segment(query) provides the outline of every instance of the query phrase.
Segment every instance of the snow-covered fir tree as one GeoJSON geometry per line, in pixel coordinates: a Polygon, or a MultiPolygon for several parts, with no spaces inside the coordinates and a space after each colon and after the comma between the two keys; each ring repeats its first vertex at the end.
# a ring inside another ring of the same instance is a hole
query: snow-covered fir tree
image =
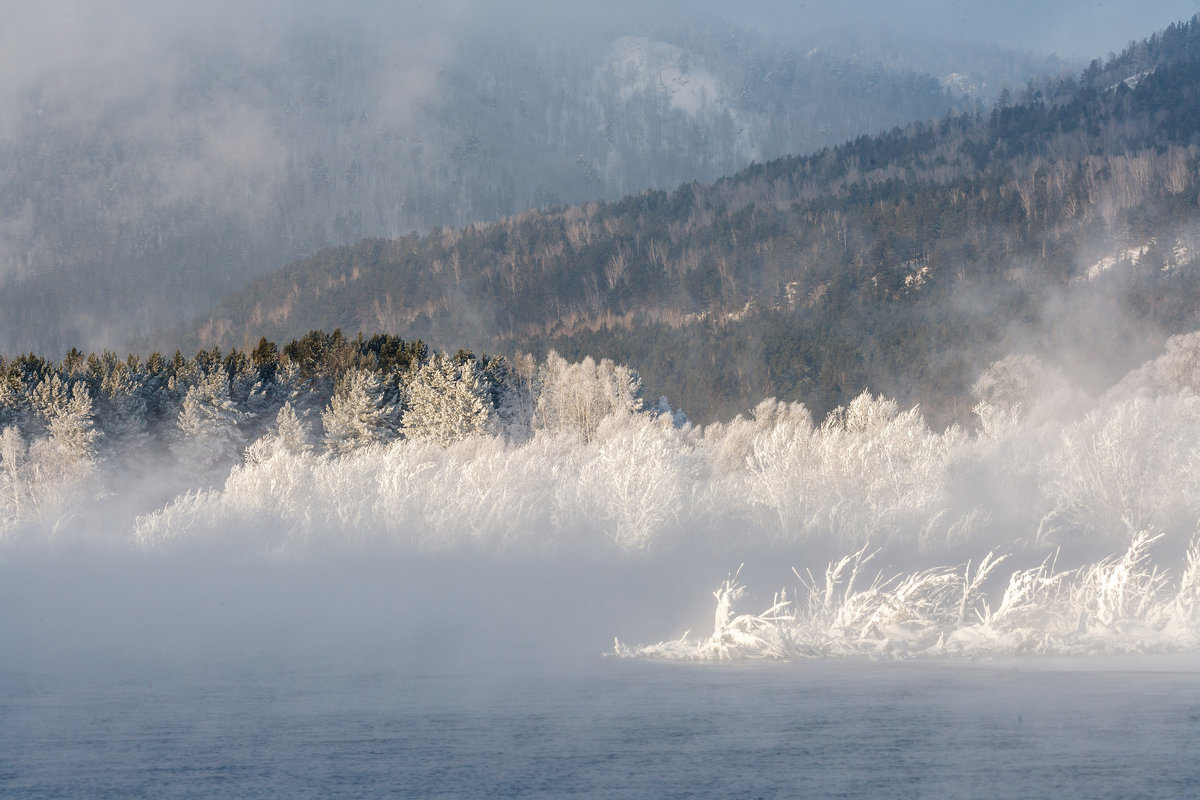
{"type": "Polygon", "coordinates": [[[90,460],[94,456],[97,434],[92,416],[93,404],[85,383],[81,381],[69,386],[56,373],[41,382],[35,389],[33,403],[41,418],[51,442],[62,451],[64,457],[76,461],[90,460]]]}
{"type": "Polygon", "coordinates": [[[22,472],[26,460],[27,448],[19,430],[14,426],[9,426],[0,431],[0,540],[5,532],[20,522],[24,506],[25,487],[22,472]]]}
{"type": "Polygon", "coordinates": [[[245,415],[230,398],[228,380],[223,370],[218,368],[207,374],[202,374],[186,392],[177,420],[177,436],[171,447],[183,467],[199,475],[212,477],[213,473],[223,467],[236,462],[244,439],[240,429],[245,420],[245,415]]]}
{"type": "Polygon", "coordinates": [[[281,446],[289,452],[298,454],[311,452],[312,448],[308,431],[293,408],[289,401],[281,407],[276,417],[275,426],[275,434],[281,446]]]}
{"type": "Polygon", "coordinates": [[[408,438],[428,440],[444,446],[469,436],[492,432],[495,413],[491,380],[474,357],[453,358],[439,353],[418,369],[405,386],[405,411],[402,423],[403,434],[408,438]]]}
{"type": "Polygon", "coordinates": [[[245,461],[249,464],[262,463],[280,454],[299,456],[311,454],[313,448],[307,428],[296,413],[290,402],[286,402],[278,411],[273,426],[248,447],[245,454],[245,461]]]}
{"type": "Polygon", "coordinates": [[[95,416],[101,431],[107,457],[120,457],[138,452],[149,439],[148,432],[150,405],[145,376],[137,360],[122,361],[109,351],[100,356],[89,358],[88,381],[95,389],[95,416]]]}
{"type": "MultiPolygon", "coordinates": [[[[21,398],[12,383],[0,376],[0,430],[16,423],[17,413],[21,403],[21,398]]],[[[2,360],[0,366],[3,366],[2,360]]]]}
{"type": "Polygon", "coordinates": [[[0,532],[31,521],[56,532],[69,519],[77,515],[89,499],[95,496],[97,469],[95,446],[97,436],[92,415],[92,401],[84,381],[79,380],[72,387],[56,373],[49,373],[30,393],[30,403],[37,411],[43,432],[27,445],[16,427],[7,427],[0,441],[0,471],[0,532]]]}
{"type": "Polygon", "coordinates": [[[535,408],[535,385],[538,365],[531,355],[520,356],[513,364],[501,356],[495,356],[487,359],[483,366],[483,375],[491,395],[490,400],[494,410],[491,428],[510,441],[520,442],[528,439],[532,432],[532,424],[535,408]]]}
{"type": "Polygon", "coordinates": [[[398,419],[398,406],[390,401],[380,376],[372,371],[352,369],[338,382],[328,408],[322,415],[326,450],[337,455],[349,453],[362,447],[387,441],[395,437],[398,419]]]}

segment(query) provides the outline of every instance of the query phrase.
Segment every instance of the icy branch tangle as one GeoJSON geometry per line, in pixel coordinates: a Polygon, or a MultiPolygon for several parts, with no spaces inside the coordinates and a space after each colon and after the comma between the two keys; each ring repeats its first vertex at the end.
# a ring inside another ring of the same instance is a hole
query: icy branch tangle
{"type": "Polygon", "coordinates": [[[805,573],[802,590],[759,614],[734,614],[740,584],[721,587],[715,637],[620,652],[690,657],[858,652],[915,653],[1093,650],[1194,645],[1200,477],[1200,333],[1182,336],[1101,396],[1088,396],[1036,357],[1014,355],[987,368],[976,385],[976,426],[932,432],[917,410],[865,393],[818,424],[801,404],[764,400],[747,416],[701,429],[663,402],[644,411],[637,372],[610,362],[517,361],[433,354],[396,340],[353,343],[314,333],[282,359],[262,344],[252,358],[208,354],[165,367],[101,357],[56,367],[23,359],[5,363],[0,426],[0,552],[89,541],[153,554],[208,542],[259,555],[379,546],[402,552],[610,553],[626,558],[689,552],[760,553],[801,566],[835,553],[857,554],[834,562],[823,581],[805,573]],[[879,563],[960,564],[988,552],[1011,554],[1007,590],[994,557],[961,569],[936,568],[864,585],[868,545],[884,550],[879,563]]]}
{"type": "Polygon", "coordinates": [[[746,591],[735,575],[726,580],[714,593],[717,603],[713,633],[706,639],[681,639],[636,648],[614,642],[614,655],[679,660],[712,660],[866,655],[884,657],[1007,655],[1021,653],[1080,655],[1194,649],[1200,641],[1200,539],[1192,540],[1180,578],[1173,581],[1150,563],[1149,548],[1159,537],[1139,532],[1125,552],[1076,569],[1058,570],[1052,556],[1036,567],[1014,571],[994,606],[983,586],[1004,559],[989,553],[976,567],[936,568],[885,579],[880,572],[863,585],[862,570],[874,554],[862,549],[829,565],[822,580],[796,572],[802,587],[790,597],[786,590],[777,593],[770,607],[759,613],[734,614],[734,604],[746,591]]]}

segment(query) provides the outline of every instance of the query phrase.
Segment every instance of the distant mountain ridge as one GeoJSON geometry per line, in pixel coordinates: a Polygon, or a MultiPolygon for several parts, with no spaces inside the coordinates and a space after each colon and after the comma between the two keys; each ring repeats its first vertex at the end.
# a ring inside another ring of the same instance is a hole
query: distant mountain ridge
{"type": "Polygon", "coordinates": [[[301,28],[253,44],[185,39],[166,48],[160,64],[132,63],[83,75],[75,68],[39,75],[6,103],[0,128],[0,302],[0,351],[64,352],[71,347],[123,347],[130,338],[202,312],[251,278],[328,246],[501,218],[531,208],[581,202],[728,174],[756,159],[807,150],[977,102],[945,89],[936,77],[855,57],[800,53],[732,28],[682,20],[664,27],[637,20],[542,40],[534,30],[492,31],[481,26],[393,38],[346,20],[321,30],[301,28]]]}
{"type": "Polygon", "coordinates": [[[311,328],[388,331],[433,342],[605,356],[638,366],[651,390],[663,391],[700,418],[729,415],[766,394],[804,401],[822,412],[868,388],[933,405],[948,418],[958,417],[977,366],[1015,344],[1086,353],[1108,346],[1115,362],[1143,357],[1147,341],[1197,324],[1198,279],[1192,242],[1200,229],[1200,48],[1197,19],[1172,27],[1073,77],[1006,94],[989,114],[955,114],[817,152],[758,164],[717,182],[631,195],[620,201],[530,212],[501,221],[322,251],[231,295],[190,333],[189,346],[238,345],[261,334],[285,340],[311,328]],[[1113,325],[1112,340],[1078,330],[1094,312],[1076,315],[1044,307],[1052,296],[1065,308],[1103,306],[1113,325]],[[1125,265],[1087,280],[1089,268],[1107,258],[1125,265]],[[1125,254],[1133,245],[1140,254],[1135,265],[1125,254]]]}

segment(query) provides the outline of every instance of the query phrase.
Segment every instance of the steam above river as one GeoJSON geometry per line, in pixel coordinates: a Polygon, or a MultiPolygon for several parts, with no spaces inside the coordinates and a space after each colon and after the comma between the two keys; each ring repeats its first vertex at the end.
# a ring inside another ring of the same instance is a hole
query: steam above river
{"type": "MultiPolygon", "coordinates": [[[[745,573],[719,586],[715,635],[647,649],[619,645],[618,652],[690,657],[785,656],[848,653],[922,654],[1020,651],[1077,652],[1194,647],[1200,621],[1200,556],[1193,538],[1200,509],[1199,335],[1171,339],[1164,352],[1099,397],[1088,397],[1034,357],[1010,357],[990,367],[977,382],[976,426],[930,431],[918,411],[866,393],[818,424],[802,405],[765,400],[748,417],[700,428],[663,404],[642,412],[631,399],[637,375],[608,363],[544,364],[522,411],[509,409],[505,429],[440,439],[410,426],[408,438],[333,448],[325,417],[327,452],[313,452],[310,422],[282,415],[213,489],[194,482],[203,447],[172,446],[178,463],[157,476],[86,459],[65,470],[51,439],[26,444],[10,427],[3,455],[4,571],[30,560],[98,550],[145,573],[195,557],[209,563],[297,564],[327,558],[436,559],[451,572],[457,559],[498,563],[481,584],[518,597],[517,584],[553,604],[542,568],[575,575],[568,602],[581,609],[605,607],[605,594],[672,595],[671,603],[621,613],[645,613],[633,632],[682,630],[701,619],[705,595],[745,562],[745,573]]],[[[438,607],[448,587],[426,586],[423,602],[438,607]]],[[[626,634],[627,618],[606,620],[612,634],[626,634]]]]}

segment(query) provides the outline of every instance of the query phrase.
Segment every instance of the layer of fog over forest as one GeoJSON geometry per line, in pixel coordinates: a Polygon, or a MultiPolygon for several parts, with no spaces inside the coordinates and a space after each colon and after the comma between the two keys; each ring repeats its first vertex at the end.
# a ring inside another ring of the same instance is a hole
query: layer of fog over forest
{"type": "MultiPolygon", "coordinates": [[[[1028,355],[1012,355],[984,369],[976,385],[975,425],[931,431],[919,411],[868,393],[819,421],[802,406],[766,399],[745,417],[701,428],[663,399],[645,403],[636,371],[609,362],[519,361],[433,353],[386,337],[354,341],[314,335],[287,347],[281,360],[266,342],[254,354],[154,363],[79,355],[58,365],[23,358],[9,363],[0,452],[0,565],[12,593],[32,566],[33,596],[73,597],[87,564],[121,563],[118,580],[84,594],[91,613],[128,582],[195,569],[202,584],[250,564],[310,567],[361,557],[405,571],[426,559],[442,559],[437,585],[424,585],[412,611],[423,619],[475,617],[497,637],[509,626],[534,625],[538,615],[554,617],[558,641],[595,636],[602,621],[611,634],[674,635],[693,625],[709,589],[718,584],[714,631],[646,647],[618,642],[616,653],[684,658],[1126,652],[1172,650],[1200,644],[1200,447],[1200,333],[1172,338],[1163,352],[1100,393],[1083,392],[1058,367],[1028,355]],[[537,612],[507,608],[530,585],[539,586],[537,612]],[[498,595],[493,611],[462,582],[498,595]],[[635,618],[597,620],[615,608],[635,618]],[[612,605],[622,595],[642,605],[612,605]]],[[[320,602],[330,615],[355,578],[317,572],[320,602]]],[[[9,615],[45,634],[46,608],[15,603],[9,615]]],[[[146,596],[125,611],[136,619],[157,607],[146,596]]],[[[411,574],[388,591],[410,592],[411,574]]],[[[250,606],[272,599],[251,590],[250,606]]]]}
{"type": "Polygon", "coordinates": [[[66,0],[48,4],[7,3],[0,43],[0,285],[0,349],[62,355],[69,347],[119,348],[182,316],[201,313],[226,292],[323,246],[496,218],[532,207],[586,201],[731,174],[751,161],[811,151],[852,137],[989,103],[1004,86],[1021,87],[1031,76],[1078,71],[1080,55],[1120,49],[1128,39],[1187,15],[1184,8],[1144,9],[1135,29],[1120,4],[1030,9],[1016,24],[982,26],[934,3],[920,14],[861,5],[838,12],[819,4],[751,4],[734,13],[719,3],[580,4],[458,2],[417,9],[376,4],[275,3],[191,5],[129,2],[104,6],[66,0]],[[1069,45],[1054,51],[1037,33],[1061,28],[1071,18],[1069,45]],[[965,36],[966,29],[989,30],[990,41],[965,36]]]}

